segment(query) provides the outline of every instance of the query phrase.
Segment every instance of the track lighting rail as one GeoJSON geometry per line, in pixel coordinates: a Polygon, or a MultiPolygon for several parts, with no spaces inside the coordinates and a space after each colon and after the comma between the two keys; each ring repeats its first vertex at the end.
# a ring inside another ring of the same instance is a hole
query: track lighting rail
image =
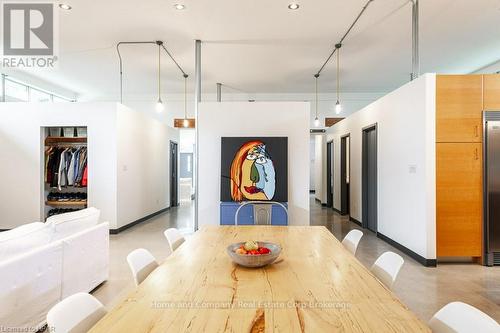
{"type": "Polygon", "coordinates": [[[343,36],[337,44],[335,44],[335,47],[321,67],[316,74],[317,75],[319,76],[332,57],[335,53],[342,45],[343,42],[359,20],[368,7],[370,3],[374,1],[375,0],[368,0],[364,7],[362,9],[357,16],[343,36]]]}
{"type": "Polygon", "coordinates": [[[186,73],[175,59],[165,46],[165,43],[162,41],[121,41],[116,44],[116,49],[118,54],[119,60],[120,82],[120,103],[123,103],[123,60],[120,51],[120,45],[131,45],[146,44],[150,44],[157,45],[162,48],[174,63],[181,72],[183,77],[186,79],[189,76],[186,73]]]}

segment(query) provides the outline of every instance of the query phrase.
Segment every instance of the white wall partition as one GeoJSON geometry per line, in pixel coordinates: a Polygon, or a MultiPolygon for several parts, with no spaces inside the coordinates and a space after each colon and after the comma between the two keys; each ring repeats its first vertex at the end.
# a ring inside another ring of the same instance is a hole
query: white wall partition
{"type": "Polygon", "coordinates": [[[164,209],[170,205],[170,153],[170,141],[178,142],[178,130],[171,128],[142,112],[137,112],[119,104],[118,106],[116,127],[117,134],[117,228],[164,209]]]}
{"type": "Polygon", "coordinates": [[[326,189],[327,191],[326,182],[326,135],[324,134],[314,134],[315,146],[314,144],[315,152],[314,150],[315,158],[314,170],[315,192],[315,199],[319,200],[322,203],[326,203],[326,189]]]}
{"type": "Polygon", "coordinates": [[[350,154],[350,216],[362,222],[362,128],[376,123],[378,127],[378,171],[378,232],[388,237],[427,259],[436,259],[435,223],[435,74],[427,74],[403,86],[348,117],[332,127],[327,132],[328,141],[334,140],[334,207],[340,210],[340,137],[350,133],[350,154]]]}
{"type": "Polygon", "coordinates": [[[283,136],[288,137],[288,175],[289,225],[309,225],[309,169],[310,165],[309,152],[309,103],[301,102],[231,102],[213,103],[200,103],[198,123],[199,129],[199,190],[198,194],[199,206],[199,226],[208,225],[216,225],[220,224],[219,207],[220,201],[221,151],[221,137],[228,136],[283,136]]]}
{"type": "Polygon", "coordinates": [[[163,175],[168,169],[168,155],[163,147],[168,144],[168,138],[177,137],[176,131],[161,123],[122,107],[116,103],[0,103],[0,152],[2,159],[0,166],[0,174],[4,175],[4,180],[0,189],[0,229],[9,229],[24,224],[43,219],[41,206],[45,198],[42,197],[43,175],[43,146],[42,127],[86,126],[88,133],[88,199],[89,205],[100,209],[102,220],[109,221],[112,230],[169,206],[169,178],[163,175]],[[149,164],[144,161],[130,161],[130,157],[142,154],[150,157],[149,164]],[[119,207],[124,209],[118,213],[119,207]]]}

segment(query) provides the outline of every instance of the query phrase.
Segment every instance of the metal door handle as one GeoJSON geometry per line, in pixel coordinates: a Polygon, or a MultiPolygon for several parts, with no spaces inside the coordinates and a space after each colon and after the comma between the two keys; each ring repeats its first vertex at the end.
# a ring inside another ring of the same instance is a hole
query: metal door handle
{"type": "Polygon", "coordinates": [[[478,154],[478,150],[479,149],[475,148],[475,160],[478,160],[479,158],[478,154]]]}
{"type": "Polygon", "coordinates": [[[479,137],[479,129],[477,124],[475,127],[475,137],[479,137]]]}

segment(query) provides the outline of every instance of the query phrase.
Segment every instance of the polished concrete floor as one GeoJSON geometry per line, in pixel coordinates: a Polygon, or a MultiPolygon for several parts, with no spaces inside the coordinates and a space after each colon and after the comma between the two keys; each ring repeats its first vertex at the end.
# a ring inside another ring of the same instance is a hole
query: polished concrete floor
{"type": "MultiPolygon", "coordinates": [[[[449,302],[459,300],[470,304],[482,310],[500,322],[500,267],[485,267],[474,264],[440,264],[435,268],[425,267],[381,240],[368,230],[363,230],[364,234],[357,251],[357,257],[365,266],[370,267],[379,255],[388,250],[401,254],[406,261],[396,282],[393,290],[400,299],[406,305],[424,321],[428,321],[435,312],[449,302]]],[[[182,229],[189,228],[192,222],[193,207],[189,204],[182,205],[150,220],[111,237],[110,244],[110,279],[94,291],[94,295],[102,301],[108,308],[112,307],[125,297],[134,287],[126,259],[127,254],[135,248],[143,247],[151,251],[160,263],[170,252],[162,231],[169,227],[176,227],[182,229]]],[[[325,225],[340,241],[351,229],[360,227],[349,221],[347,217],[341,216],[330,209],[322,207],[311,198],[311,225],[325,225]]]]}

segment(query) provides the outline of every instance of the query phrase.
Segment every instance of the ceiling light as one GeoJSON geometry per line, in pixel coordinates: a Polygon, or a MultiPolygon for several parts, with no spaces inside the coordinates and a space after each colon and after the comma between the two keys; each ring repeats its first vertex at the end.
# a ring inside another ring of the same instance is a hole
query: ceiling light
{"type": "Polygon", "coordinates": [[[318,127],[319,127],[320,123],[319,119],[317,118],[319,117],[316,117],[314,123],[315,126],[318,127]]]}
{"type": "Polygon", "coordinates": [[[155,108],[158,113],[161,113],[164,109],[164,105],[161,99],[158,99],[157,104],[156,102],[155,108]]]}
{"type": "Polygon", "coordinates": [[[318,116],[318,106],[319,102],[318,95],[318,82],[319,74],[316,74],[314,75],[315,79],[315,118],[314,125],[318,128],[320,124],[318,116]]]}
{"type": "Polygon", "coordinates": [[[174,4],[174,8],[177,10],[183,10],[187,7],[183,4],[174,4]]]}
{"type": "Polygon", "coordinates": [[[72,8],[71,6],[67,4],[62,3],[58,5],[60,6],[59,7],[64,10],[71,10],[72,8]]]}
{"type": "Polygon", "coordinates": [[[340,49],[342,45],[343,44],[339,43],[335,45],[337,54],[337,69],[336,67],[337,85],[336,90],[337,96],[337,100],[335,106],[335,110],[336,114],[340,114],[342,110],[342,107],[340,103],[340,49]]]}
{"type": "Polygon", "coordinates": [[[188,126],[189,128],[189,122],[187,116],[187,81],[188,75],[186,74],[183,75],[184,79],[184,116],[183,127],[187,128],[188,126]]]}
{"type": "Polygon", "coordinates": [[[300,5],[297,3],[290,3],[288,6],[289,9],[291,10],[295,10],[299,9],[300,5]]]}
{"type": "Polygon", "coordinates": [[[164,43],[161,41],[156,41],[156,42],[158,46],[158,98],[155,109],[159,113],[160,113],[164,110],[164,106],[161,97],[161,45],[164,43]]]}
{"type": "Polygon", "coordinates": [[[335,110],[336,114],[340,114],[342,110],[342,107],[339,100],[338,99],[335,105],[335,110]]]}

